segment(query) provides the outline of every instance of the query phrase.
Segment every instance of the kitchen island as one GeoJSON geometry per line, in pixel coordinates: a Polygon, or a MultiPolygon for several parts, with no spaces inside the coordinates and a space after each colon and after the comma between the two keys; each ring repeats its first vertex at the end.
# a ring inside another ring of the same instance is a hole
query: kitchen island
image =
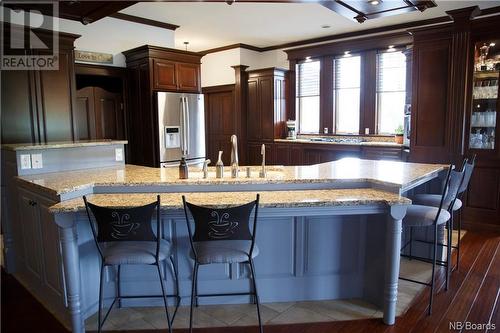
{"type": "MultiPolygon", "coordinates": [[[[209,169],[209,179],[203,179],[201,171],[190,169],[190,179],[178,180],[177,169],[157,169],[130,165],[22,176],[17,179],[20,201],[40,202],[49,227],[41,239],[53,239],[58,242],[38,255],[40,265],[25,258],[23,265],[32,267],[24,270],[24,276],[32,274],[34,266],[41,276],[38,283],[58,297],[48,297],[48,293],[41,292],[37,295],[62,321],[70,322],[74,332],[84,332],[84,320],[97,310],[99,260],[81,198],[85,193],[91,202],[104,206],[127,207],[154,201],[156,193],[161,193],[162,212],[161,217],[165,232],[162,237],[173,242],[175,262],[179,272],[180,294],[185,305],[189,302],[192,262],[188,256],[189,241],[181,203],[181,194],[186,194],[187,200],[196,204],[212,206],[236,205],[253,200],[257,192],[261,194],[257,240],[260,252],[255,261],[258,287],[262,302],[270,302],[348,298],[362,298],[378,306],[384,313],[384,323],[393,324],[395,320],[402,226],[401,221],[410,202],[403,194],[440,176],[447,166],[352,159],[344,159],[311,166],[269,167],[266,179],[258,178],[258,168],[253,169],[249,179],[240,172],[240,178],[215,179],[213,169],[209,169]]],[[[239,264],[221,264],[201,268],[199,289],[202,293],[246,291],[250,284],[246,268],[239,264]]],[[[154,270],[130,266],[122,269],[122,293],[127,295],[160,293],[154,270]]],[[[114,295],[116,273],[111,268],[106,275],[106,289],[108,298],[114,295]]],[[[209,304],[250,301],[247,297],[202,299],[209,304]]],[[[159,299],[135,300],[123,301],[123,306],[158,305],[159,299]]],[[[22,238],[30,240],[28,231],[25,227],[22,238]]],[[[167,271],[168,281],[173,281],[168,267],[162,267],[167,271]]],[[[33,279],[24,279],[25,284],[33,284],[33,279]]],[[[171,292],[173,283],[168,283],[171,292]]]]}

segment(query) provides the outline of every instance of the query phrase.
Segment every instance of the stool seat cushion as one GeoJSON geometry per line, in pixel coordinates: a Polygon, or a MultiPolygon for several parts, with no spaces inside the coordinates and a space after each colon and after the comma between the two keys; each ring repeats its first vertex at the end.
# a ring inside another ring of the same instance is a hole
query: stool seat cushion
{"type": "MultiPolygon", "coordinates": [[[[120,241],[118,242],[107,242],[102,248],[104,260],[105,263],[110,265],[131,264],[154,264],[156,261],[156,253],[157,241],[120,241]]],[[[163,239],[160,240],[159,261],[164,260],[170,256],[172,248],[171,243],[163,239]]]]}
{"type": "MultiPolygon", "coordinates": [[[[408,207],[407,212],[403,220],[403,226],[428,226],[433,224],[439,209],[431,206],[417,205],[411,205],[408,207]]],[[[447,210],[441,209],[437,223],[439,225],[447,222],[450,218],[450,215],[447,210]]]]}
{"type": "MultiPolygon", "coordinates": [[[[193,243],[196,251],[198,263],[201,264],[226,263],[236,263],[248,261],[251,244],[251,240],[217,240],[215,241],[199,241],[193,243]]],[[[259,253],[259,248],[255,243],[251,258],[255,258],[259,253]]],[[[194,259],[193,253],[191,251],[190,256],[194,259]]]]}
{"type": "MultiPolygon", "coordinates": [[[[418,194],[413,197],[412,196],[412,201],[414,204],[421,205],[437,207],[439,207],[441,200],[442,196],[438,194],[418,194]]],[[[458,197],[455,201],[453,208],[453,212],[459,210],[462,206],[462,202],[458,197]]],[[[448,207],[444,204],[443,203],[443,208],[447,209],[448,207]]]]}

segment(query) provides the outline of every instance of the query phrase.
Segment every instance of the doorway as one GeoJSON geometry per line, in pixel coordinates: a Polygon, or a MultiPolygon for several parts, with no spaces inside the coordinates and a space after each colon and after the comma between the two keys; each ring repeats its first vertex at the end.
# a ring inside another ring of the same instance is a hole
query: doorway
{"type": "Polygon", "coordinates": [[[75,64],[76,80],[76,104],[75,121],[76,125],[75,134],[75,139],[80,140],[113,139],[118,140],[127,139],[126,102],[126,69],[95,65],[75,64]]]}

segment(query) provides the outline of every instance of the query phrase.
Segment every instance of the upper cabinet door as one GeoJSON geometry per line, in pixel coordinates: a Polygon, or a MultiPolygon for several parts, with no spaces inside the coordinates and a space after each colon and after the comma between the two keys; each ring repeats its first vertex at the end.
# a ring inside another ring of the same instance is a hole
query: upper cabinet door
{"type": "Polygon", "coordinates": [[[175,62],[154,60],[154,88],[156,89],[173,90],[177,90],[177,81],[176,66],[175,62]]]}
{"type": "Polygon", "coordinates": [[[200,92],[200,82],[199,78],[200,74],[200,64],[181,63],[177,63],[176,65],[178,84],[178,89],[181,91],[196,92],[200,92]]]}
{"type": "Polygon", "coordinates": [[[74,139],[73,107],[74,91],[74,74],[73,70],[74,62],[72,50],[61,50],[59,54],[59,70],[46,70],[36,71],[40,78],[37,82],[40,93],[38,97],[39,115],[43,114],[43,123],[40,124],[43,129],[45,142],[62,141],[69,141],[74,139]]]}

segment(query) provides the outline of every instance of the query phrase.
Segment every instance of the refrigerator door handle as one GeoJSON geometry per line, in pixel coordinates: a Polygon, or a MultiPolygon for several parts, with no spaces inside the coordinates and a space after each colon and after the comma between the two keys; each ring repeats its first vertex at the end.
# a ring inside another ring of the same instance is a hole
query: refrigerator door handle
{"type": "Polygon", "coordinates": [[[180,144],[181,154],[184,155],[185,148],[184,131],[184,100],[182,96],[180,99],[180,117],[179,115],[180,123],[180,144]]]}
{"type": "Polygon", "coordinates": [[[187,155],[189,154],[190,140],[190,134],[189,107],[188,99],[189,98],[185,97],[185,124],[184,122],[185,128],[185,132],[186,138],[185,142],[186,148],[185,146],[186,154],[187,155]]]}

